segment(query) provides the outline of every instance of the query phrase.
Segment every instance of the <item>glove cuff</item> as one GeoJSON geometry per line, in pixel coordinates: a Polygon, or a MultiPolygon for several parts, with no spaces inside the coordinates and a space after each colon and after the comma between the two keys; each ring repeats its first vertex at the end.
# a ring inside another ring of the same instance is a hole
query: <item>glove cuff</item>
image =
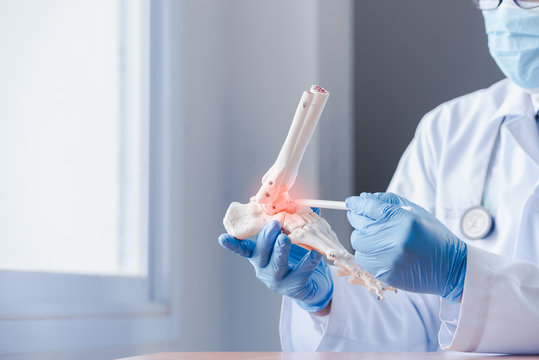
{"type": "Polygon", "coordinates": [[[330,301],[331,301],[334,287],[333,281],[330,280],[331,285],[329,290],[327,294],[323,297],[323,299],[316,303],[308,303],[294,299],[297,304],[303,309],[309,312],[317,312],[326,308],[330,301]]]}
{"type": "Polygon", "coordinates": [[[455,272],[452,283],[449,284],[450,288],[448,293],[441,296],[447,303],[454,304],[458,303],[461,299],[463,292],[464,285],[466,272],[467,254],[467,247],[465,243],[459,240],[459,245],[462,245],[463,249],[458,254],[456,258],[454,263],[456,271],[455,272]]]}

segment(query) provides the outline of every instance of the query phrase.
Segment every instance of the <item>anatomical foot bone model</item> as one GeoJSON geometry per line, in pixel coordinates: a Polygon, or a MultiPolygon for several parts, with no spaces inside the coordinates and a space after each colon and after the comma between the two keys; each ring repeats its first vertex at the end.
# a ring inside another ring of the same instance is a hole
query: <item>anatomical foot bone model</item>
{"type": "Polygon", "coordinates": [[[272,220],[278,220],[282,226],[283,232],[289,236],[291,242],[306,248],[318,251],[334,262],[339,268],[338,276],[349,276],[349,283],[362,285],[382,299],[384,290],[394,290],[393,288],[385,286],[356,264],[354,257],[342,245],[326,220],[314,213],[310,207],[298,204],[291,198],[288,192],[295,182],[303,155],[310,140],[329,96],[328,92],[319,86],[312,86],[310,90],[303,93],[287,136],[276,161],[264,176],[262,180],[262,186],[256,195],[251,198],[249,203],[243,204],[236,202],[231,203],[226,213],[223,223],[228,233],[239,239],[245,239],[256,235],[266,223],[272,220]]]}

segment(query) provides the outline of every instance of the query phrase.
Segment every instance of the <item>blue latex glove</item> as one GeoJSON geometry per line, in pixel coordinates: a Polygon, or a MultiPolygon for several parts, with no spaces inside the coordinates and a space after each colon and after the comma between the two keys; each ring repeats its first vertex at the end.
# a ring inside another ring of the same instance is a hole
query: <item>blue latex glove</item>
{"type": "Polygon", "coordinates": [[[374,194],[364,193],[359,196],[346,199],[346,205],[349,210],[347,219],[355,229],[351,237],[352,246],[356,251],[355,257],[358,264],[382,282],[397,288],[413,292],[435,294],[441,296],[450,303],[457,303],[462,295],[466,270],[467,246],[431,214],[419,206],[397,195],[390,193],[380,193],[374,194]],[[411,210],[404,209],[400,206],[409,206],[411,210]]]}
{"type": "Polygon", "coordinates": [[[222,234],[219,238],[219,243],[224,247],[249,260],[255,269],[257,278],[272,290],[280,294],[294,299],[304,309],[310,312],[316,312],[326,308],[331,299],[333,291],[333,282],[329,267],[322,259],[322,255],[314,250],[308,251],[290,242],[289,237],[282,233],[279,222],[271,221],[258,233],[256,242],[248,239],[244,240],[239,240],[228,234],[222,234]]]}

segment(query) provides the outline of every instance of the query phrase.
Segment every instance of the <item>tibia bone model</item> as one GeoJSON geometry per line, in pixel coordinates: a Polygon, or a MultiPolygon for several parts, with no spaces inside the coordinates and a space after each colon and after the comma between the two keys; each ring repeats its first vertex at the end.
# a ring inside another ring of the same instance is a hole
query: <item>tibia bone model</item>
{"type": "Polygon", "coordinates": [[[310,90],[303,93],[286,139],[274,164],[263,177],[261,187],[255,196],[251,198],[249,203],[243,204],[236,202],[231,203],[226,213],[223,223],[228,233],[239,239],[245,239],[255,236],[265,224],[272,220],[279,221],[285,234],[289,236],[291,242],[308,249],[313,249],[323,254],[339,268],[338,276],[348,276],[349,283],[362,285],[382,299],[384,290],[396,290],[385,286],[356,264],[354,257],[342,245],[326,220],[314,213],[310,207],[298,205],[290,196],[288,192],[295,182],[303,155],[310,140],[329,96],[328,92],[319,86],[313,85],[310,90]]]}

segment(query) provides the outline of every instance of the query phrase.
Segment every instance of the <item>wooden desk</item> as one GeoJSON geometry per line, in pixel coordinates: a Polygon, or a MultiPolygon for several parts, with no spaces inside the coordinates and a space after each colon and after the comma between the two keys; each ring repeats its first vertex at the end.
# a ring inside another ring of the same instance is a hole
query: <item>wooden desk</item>
{"type": "Polygon", "coordinates": [[[422,360],[462,360],[466,359],[475,360],[514,360],[518,359],[523,360],[539,360],[539,356],[515,356],[493,355],[484,355],[446,352],[430,353],[373,353],[349,352],[333,353],[329,352],[321,353],[293,353],[271,352],[179,352],[175,353],[159,353],[125,358],[122,360],[248,360],[304,360],[308,359],[321,360],[402,360],[413,360],[417,359],[422,360]]]}

